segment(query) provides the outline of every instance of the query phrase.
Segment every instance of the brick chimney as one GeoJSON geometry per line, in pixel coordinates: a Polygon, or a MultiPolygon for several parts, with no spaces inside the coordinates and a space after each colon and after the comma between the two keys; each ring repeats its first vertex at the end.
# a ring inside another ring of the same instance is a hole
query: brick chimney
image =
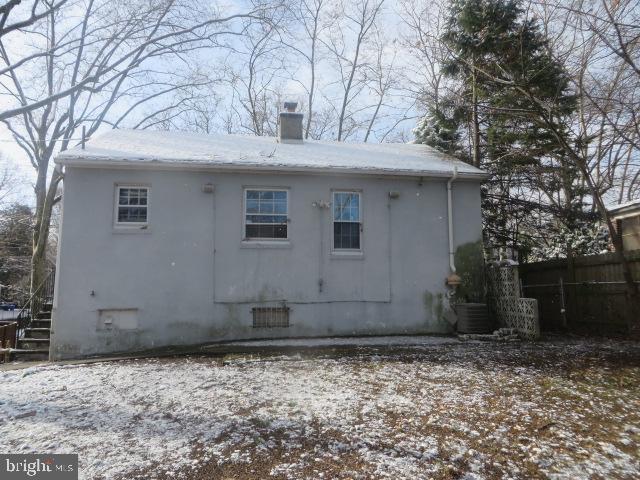
{"type": "Polygon", "coordinates": [[[303,140],[303,113],[299,112],[296,112],[297,102],[284,102],[284,111],[280,112],[278,126],[278,141],[281,143],[301,143],[303,140]]]}

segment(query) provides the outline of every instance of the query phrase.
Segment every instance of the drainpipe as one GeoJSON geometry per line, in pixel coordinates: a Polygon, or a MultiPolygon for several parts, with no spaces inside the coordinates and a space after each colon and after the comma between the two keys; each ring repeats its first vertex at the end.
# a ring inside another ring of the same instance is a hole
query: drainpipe
{"type": "Polygon", "coordinates": [[[447,182],[447,192],[448,232],[449,258],[450,274],[446,280],[446,284],[454,288],[460,284],[461,278],[456,274],[456,270],[454,258],[455,253],[454,250],[454,238],[453,215],[453,209],[452,186],[453,182],[458,178],[458,171],[457,166],[454,165],[453,174],[447,182]]]}

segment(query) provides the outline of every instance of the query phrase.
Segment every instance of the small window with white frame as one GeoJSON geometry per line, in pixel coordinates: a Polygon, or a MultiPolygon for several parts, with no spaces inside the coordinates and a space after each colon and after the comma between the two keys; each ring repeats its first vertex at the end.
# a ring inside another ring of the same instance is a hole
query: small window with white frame
{"type": "Polygon", "coordinates": [[[118,185],[116,188],[115,224],[118,226],[146,226],[148,223],[148,212],[150,188],[148,186],[136,185],[118,185]]]}
{"type": "Polygon", "coordinates": [[[245,188],[244,211],[244,240],[254,240],[279,241],[288,239],[288,190],[281,189],[245,188]]]}
{"type": "Polygon", "coordinates": [[[339,251],[361,251],[361,235],[362,231],[361,216],[361,193],[353,191],[333,191],[333,249],[339,251]]]}

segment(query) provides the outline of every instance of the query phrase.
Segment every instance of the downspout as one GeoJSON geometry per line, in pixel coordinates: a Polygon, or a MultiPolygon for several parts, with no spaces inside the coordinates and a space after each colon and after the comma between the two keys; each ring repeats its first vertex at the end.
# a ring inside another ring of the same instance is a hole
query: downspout
{"type": "Polygon", "coordinates": [[[454,236],[453,213],[453,206],[452,185],[458,176],[458,171],[457,166],[454,166],[452,175],[447,182],[447,204],[448,236],[449,258],[450,275],[447,277],[446,282],[448,286],[455,288],[460,284],[461,280],[457,274],[455,265],[454,236]]]}

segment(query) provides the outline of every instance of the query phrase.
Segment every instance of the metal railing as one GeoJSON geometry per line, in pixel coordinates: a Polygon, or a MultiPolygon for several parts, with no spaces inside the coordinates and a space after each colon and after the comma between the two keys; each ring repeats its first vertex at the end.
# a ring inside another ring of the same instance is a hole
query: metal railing
{"type": "Polygon", "coordinates": [[[53,301],[53,297],[55,276],[55,270],[51,270],[46,276],[44,280],[40,285],[30,296],[18,313],[17,318],[18,327],[17,338],[18,338],[24,334],[24,330],[30,326],[34,316],[41,312],[42,306],[53,301]]]}

